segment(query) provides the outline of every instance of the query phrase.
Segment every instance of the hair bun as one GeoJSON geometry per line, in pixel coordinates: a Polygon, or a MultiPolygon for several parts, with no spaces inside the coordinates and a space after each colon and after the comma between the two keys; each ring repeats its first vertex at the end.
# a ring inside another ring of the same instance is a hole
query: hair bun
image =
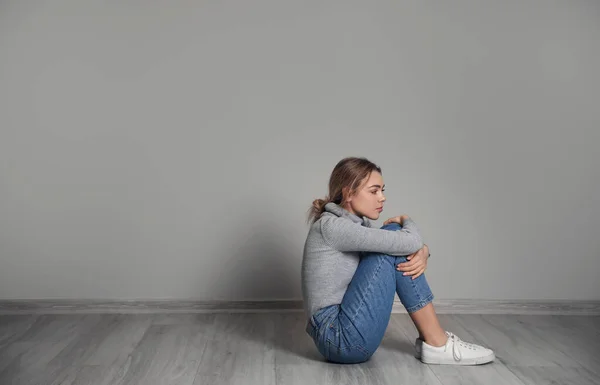
{"type": "Polygon", "coordinates": [[[319,198],[313,201],[313,207],[320,212],[321,211],[322,211],[324,207],[327,203],[327,201],[323,199],[319,198]]]}

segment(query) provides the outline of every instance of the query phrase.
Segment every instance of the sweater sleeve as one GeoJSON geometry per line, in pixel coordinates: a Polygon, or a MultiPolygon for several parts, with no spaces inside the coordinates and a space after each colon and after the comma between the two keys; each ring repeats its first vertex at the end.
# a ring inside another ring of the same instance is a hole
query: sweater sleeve
{"type": "Polygon", "coordinates": [[[347,251],[366,252],[376,252],[399,256],[411,255],[423,247],[423,242],[417,226],[411,219],[404,221],[402,229],[397,231],[373,228],[366,227],[343,218],[332,218],[321,222],[321,231],[326,242],[333,248],[343,252],[347,251]]]}

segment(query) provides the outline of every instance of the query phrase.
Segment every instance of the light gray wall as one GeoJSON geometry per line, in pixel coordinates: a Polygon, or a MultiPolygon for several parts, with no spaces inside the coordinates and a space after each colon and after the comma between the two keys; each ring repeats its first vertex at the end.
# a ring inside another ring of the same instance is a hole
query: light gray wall
{"type": "Polygon", "coordinates": [[[389,201],[381,219],[407,213],[420,225],[433,254],[427,277],[438,299],[600,299],[600,44],[600,3],[596,1],[280,1],[134,1],[102,2],[11,0],[0,4],[0,299],[59,298],[157,299],[300,299],[300,263],[306,231],[305,213],[313,199],[325,195],[328,176],[338,159],[351,155],[366,156],[382,166],[389,201]]]}

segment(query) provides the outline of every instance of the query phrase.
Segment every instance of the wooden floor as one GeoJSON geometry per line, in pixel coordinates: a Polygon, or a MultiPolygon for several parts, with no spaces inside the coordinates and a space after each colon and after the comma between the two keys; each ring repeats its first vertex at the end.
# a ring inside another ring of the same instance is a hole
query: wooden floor
{"type": "Polygon", "coordinates": [[[440,315],[442,325],[465,340],[482,344],[495,350],[498,359],[493,364],[474,367],[424,365],[413,356],[413,343],[417,334],[407,314],[393,314],[382,345],[367,364],[340,365],[325,363],[304,331],[304,320],[301,312],[280,313],[110,314],[60,315],[0,315],[0,384],[65,384],[190,384],[254,384],[258,385],[283,384],[590,384],[600,384],[600,316],[450,315],[440,315]]]}

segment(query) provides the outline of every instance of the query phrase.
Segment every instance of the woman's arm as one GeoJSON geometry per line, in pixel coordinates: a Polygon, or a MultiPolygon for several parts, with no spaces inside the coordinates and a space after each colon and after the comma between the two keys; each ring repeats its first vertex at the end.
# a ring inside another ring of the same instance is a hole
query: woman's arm
{"type": "Polygon", "coordinates": [[[328,218],[321,222],[321,231],[326,242],[333,248],[340,251],[376,252],[399,256],[403,256],[413,254],[422,248],[424,244],[416,224],[410,218],[404,221],[402,230],[394,231],[364,227],[345,218],[334,217],[328,218]]]}

